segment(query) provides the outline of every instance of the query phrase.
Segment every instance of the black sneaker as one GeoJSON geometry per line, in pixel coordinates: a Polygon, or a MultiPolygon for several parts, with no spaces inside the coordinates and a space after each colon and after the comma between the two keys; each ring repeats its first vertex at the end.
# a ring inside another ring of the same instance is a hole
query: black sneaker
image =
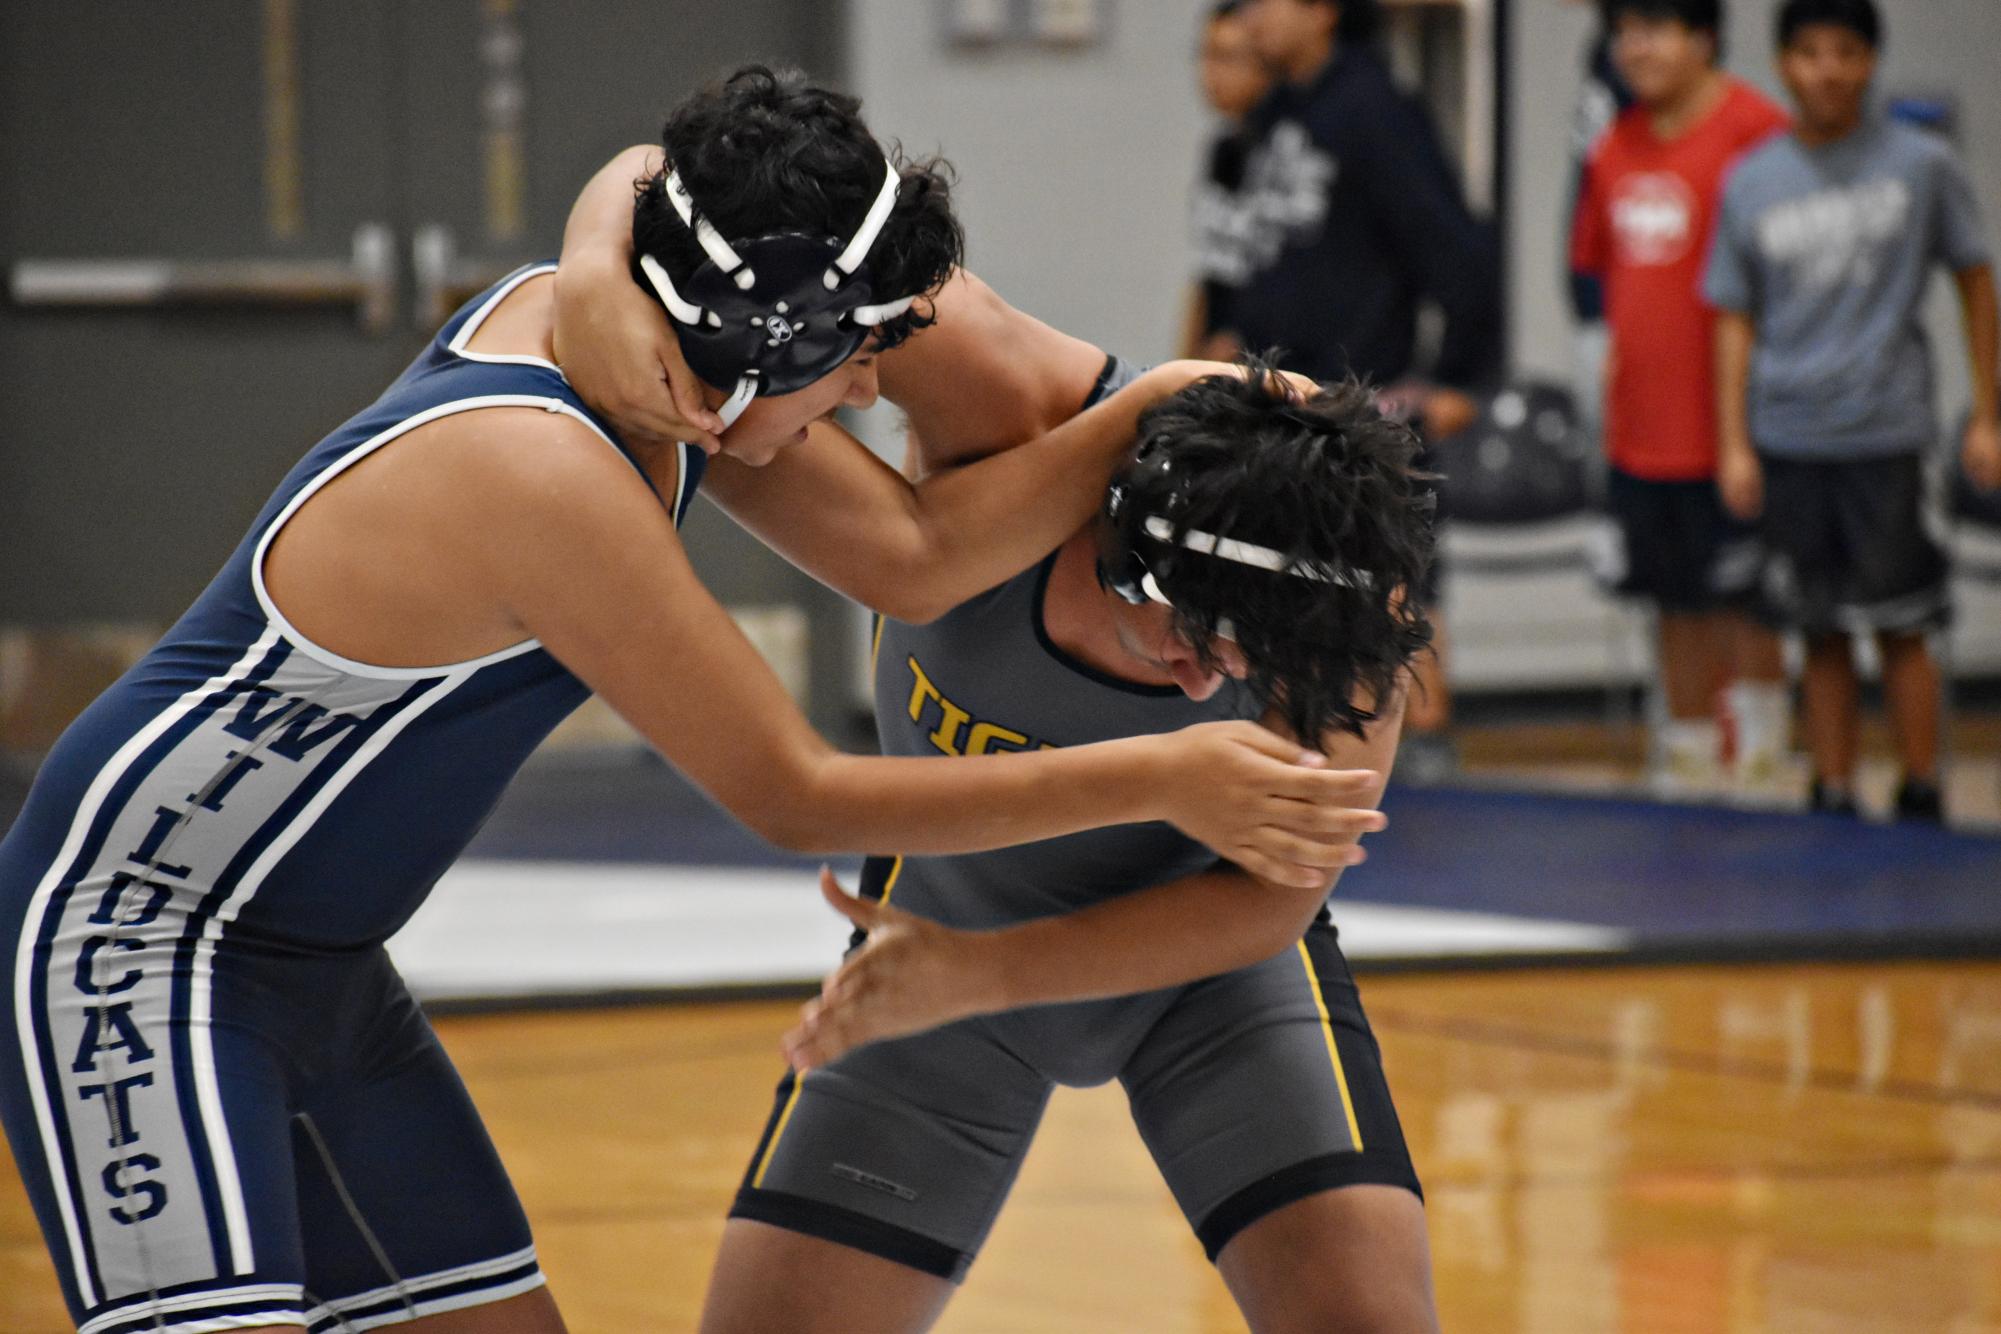
{"type": "Polygon", "coordinates": [[[1898,789],[1895,798],[1895,815],[1897,819],[1943,825],[1944,821],[1941,790],[1935,781],[1907,777],[1898,789]]]}
{"type": "Polygon", "coordinates": [[[1826,787],[1819,778],[1811,782],[1808,800],[1808,813],[1848,817],[1852,818],[1858,816],[1858,809],[1852,793],[1847,791],[1835,792],[1826,787]]]}

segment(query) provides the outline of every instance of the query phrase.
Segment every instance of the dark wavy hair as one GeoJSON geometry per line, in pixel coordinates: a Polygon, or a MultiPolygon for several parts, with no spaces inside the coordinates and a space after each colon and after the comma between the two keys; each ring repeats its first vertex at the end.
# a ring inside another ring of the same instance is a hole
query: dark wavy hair
{"type": "Polygon", "coordinates": [[[1141,417],[1139,450],[1120,477],[1115,536],[1141,555],[1174,610],[1176,630],[1217,670],[1214,638],[1226,618],[1250,668],[1246,683],[1261,705],[1278,710],[1300,738],[1311,741],[1335,727],[1357,735],[1397,690],[1401,673],[1431,641],[1430,622],[1415,597],[1434,556],[1431,479],[1414,466],[1419,441],[1408,427],[1381,415],[1370,388],[1352,379],[1324,385],[1316,396],[1301,396],[1261,358],[1248,357],[1245,374],[1209,376],[1154,406],[1141,417]],[[1185,548],[1181,542],[1190,530],[1276,549],[1300,567],[1333,575],[1325,580],[1264,569],[1185,548]],[[1174,527],[1171,542],[1146,536],[1145,521],[1158,515],[1174,527]]]}
{"type": "Polygon", "coordinates": [[[1379,35],[1382,24],[1381,0],[1320,0],[1338,6],[1336,33],[1337,40],[1357,45],[1373,42],[1379,35]]]}
{"type": "Polygon", "coordinates": [[[1722,44],[1723,0],[1603,0],[1603,10],[1606,23],[1612,26],[1624,14],[1631,13],[1646,19],[1678,21],[1690,30],[1709,33],[1714,40],[1720,59],[1722,44]]]}
{"type": "Polygon", "coordinates": [[[1779,12],[1776,22],[1776,45],[1781,51],[1790,46],[1799,31],[1807,26],[1828,25],[1848,28],[1873,49],[1880,49],[1882,38],[1881,16],[1873,0],[1788,0],[1779,12]]]}
{"type": "MultiPolygon", "coordinates": [[[[727,238],[738,239],[791,230],[847,237],[860,225],[881,188],[885,156],[897,167],[902,183],[896,203],[865,265],[877,301],[935,293],[963,258],[964,233],[951,208],[952,168],[940,157],[908,159],[898,145],[882,148],[861,118],[858,98],[811,85],[801,72],[750,64],[690,96],[672,111],[663,129],[661,146],[701,213],[727,238]]],[[[633,233],[635,255],[652,254],[678,283],[687,280],[706,258],[697,240],[666,197],[664,169],[637,183],[633,233]]],[[[909,312],[878,327],[876,345],[887,349],[935,321],[929,301],[918,301],[909,312]]],[[[635,281],[647,286],[635,263],[635,281]]]]}

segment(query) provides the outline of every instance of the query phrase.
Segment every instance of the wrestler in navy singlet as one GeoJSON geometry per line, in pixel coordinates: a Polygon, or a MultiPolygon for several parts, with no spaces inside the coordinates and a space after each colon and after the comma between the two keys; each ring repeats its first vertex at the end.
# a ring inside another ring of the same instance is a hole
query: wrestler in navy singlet
{"type": "MultiPolygon", "coordinates": [[[[360,1329],[514,1295],[542,1282],[524,1217],[463,1088],[382,949],[472,837],[523,760],[589,691],[533,640],[465,663],[389,669],[350,661],[308,642],[288,625],[263,588],[261,561],[279,527],[323,484],[427,421],[486,407],[538,407],[575,418],[627,453],[546,360],[466,350],[481,321],[517,286],[555,266],[524,268],[466,305],[376,402],[321,441],[286,477],[220,574],[160,643],[79,718],[53,749],[0,853],[0,956],[9,968],[0,1069],[0,1111],[79,1324],[90,1334],[304,1322],[314,1329],[360,1329]]],[[[677,523],[700,481],[705,456],[681,447],[677,523]]]]}
{"type": "MultiPolygon", "coordinates": [[[[1192,984],[1113,999],[1024,1007],[861,1048],[802,1078],[786,1075],[731,1214],[837,1242],[943,1277],[959,1278],[981,1246],[1015,1178],[1053,1086],[1123,1082],[1139,1129],[1183,1211],[1212,1257],[1248,1224],[1317,1190],[1367,1182],[1419,1190],[1367,1020],[1326,914],[1294,948],[1267,962],[1192,984]]],[[[922,626],[882,621],[875,646],[875,715],[884,754],[968,756],[1163,732],[1206,721],[1255,718],[1262,713],[1242,683],[1226,680],[1208,701],[1192,701],[1179,688],[1126,682],[1072,658],[1048,637],[1041,610],[1054,556],[922,626]]],[[[860,892],[954,928],[982,929],[1065,912],[1215,866],[1215,854],[1167,824],[1117,826],[975,854],[869,860],[860,892]]],[[[1112,358],[1085,407],[1129,381],[1134,372],[1112,358]]]]}

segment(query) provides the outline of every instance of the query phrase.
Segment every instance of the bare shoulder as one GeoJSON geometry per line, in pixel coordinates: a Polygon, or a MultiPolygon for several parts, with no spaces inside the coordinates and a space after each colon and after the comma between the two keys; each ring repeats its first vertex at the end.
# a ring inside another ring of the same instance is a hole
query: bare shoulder
{"type": "Polygon", "coordinates": [[[658,508],[655,486],[663,483],[671,494],[675,464],[671,452],[655,462],[663,477],[648,476],[587,420],[551,399],[548,407],[492,407],[443,418],[420,429],[433,435],[424,448],[434,456],[440,477],[472,501],[532,512],[594,514],[638,503],[658,508]]]}
{"type": "Polygon", "coordinates": [[[600,541],[644,548],[646,526],[667,532],[662,509],[633,468],[585,422],[542,407],[491,407],[452,413],[414,428],[340,473],[313,494],[276,535],[262,570],[271,595],[303,634],[349,657],[393,667],[468,660],[518,642],[525,636],[510,595],[540,565],[601,559],[600,541]]]}

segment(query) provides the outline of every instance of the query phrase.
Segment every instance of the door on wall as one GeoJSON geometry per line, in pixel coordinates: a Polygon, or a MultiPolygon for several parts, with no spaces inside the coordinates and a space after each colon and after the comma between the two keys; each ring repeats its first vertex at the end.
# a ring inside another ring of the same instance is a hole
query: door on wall
{"type": "MultiPolygon", "coordinates": [[[[342,0],[204,0],[165,7],[142,0],[10,0],[0,10],[0,237],[11,299],[0,310],[0,629],[40,636],[97,623],[159,627],[178,615],[232,549],[272,486],[314,440],[381,391],[463,298],[520,262],[554,254],[571,198],[593,170],[621,147],[655,138],[667,108],[690,88],[744,60],[761,59],[838,77],[837,7],[809,0],[735,0],[724,25],[701,0],[599,0],[585,8],[546,0],[342,0]]],[[[845,626],[832,599],[767,552],[709,520],[689,535],[725,600],[803,604],[817,628],[845,626]]],[[[21,706],[24,653],[0,654],[0,712],[21,706]]],[[[26,730],[45,741],[53,719],[26,730]]]]}

